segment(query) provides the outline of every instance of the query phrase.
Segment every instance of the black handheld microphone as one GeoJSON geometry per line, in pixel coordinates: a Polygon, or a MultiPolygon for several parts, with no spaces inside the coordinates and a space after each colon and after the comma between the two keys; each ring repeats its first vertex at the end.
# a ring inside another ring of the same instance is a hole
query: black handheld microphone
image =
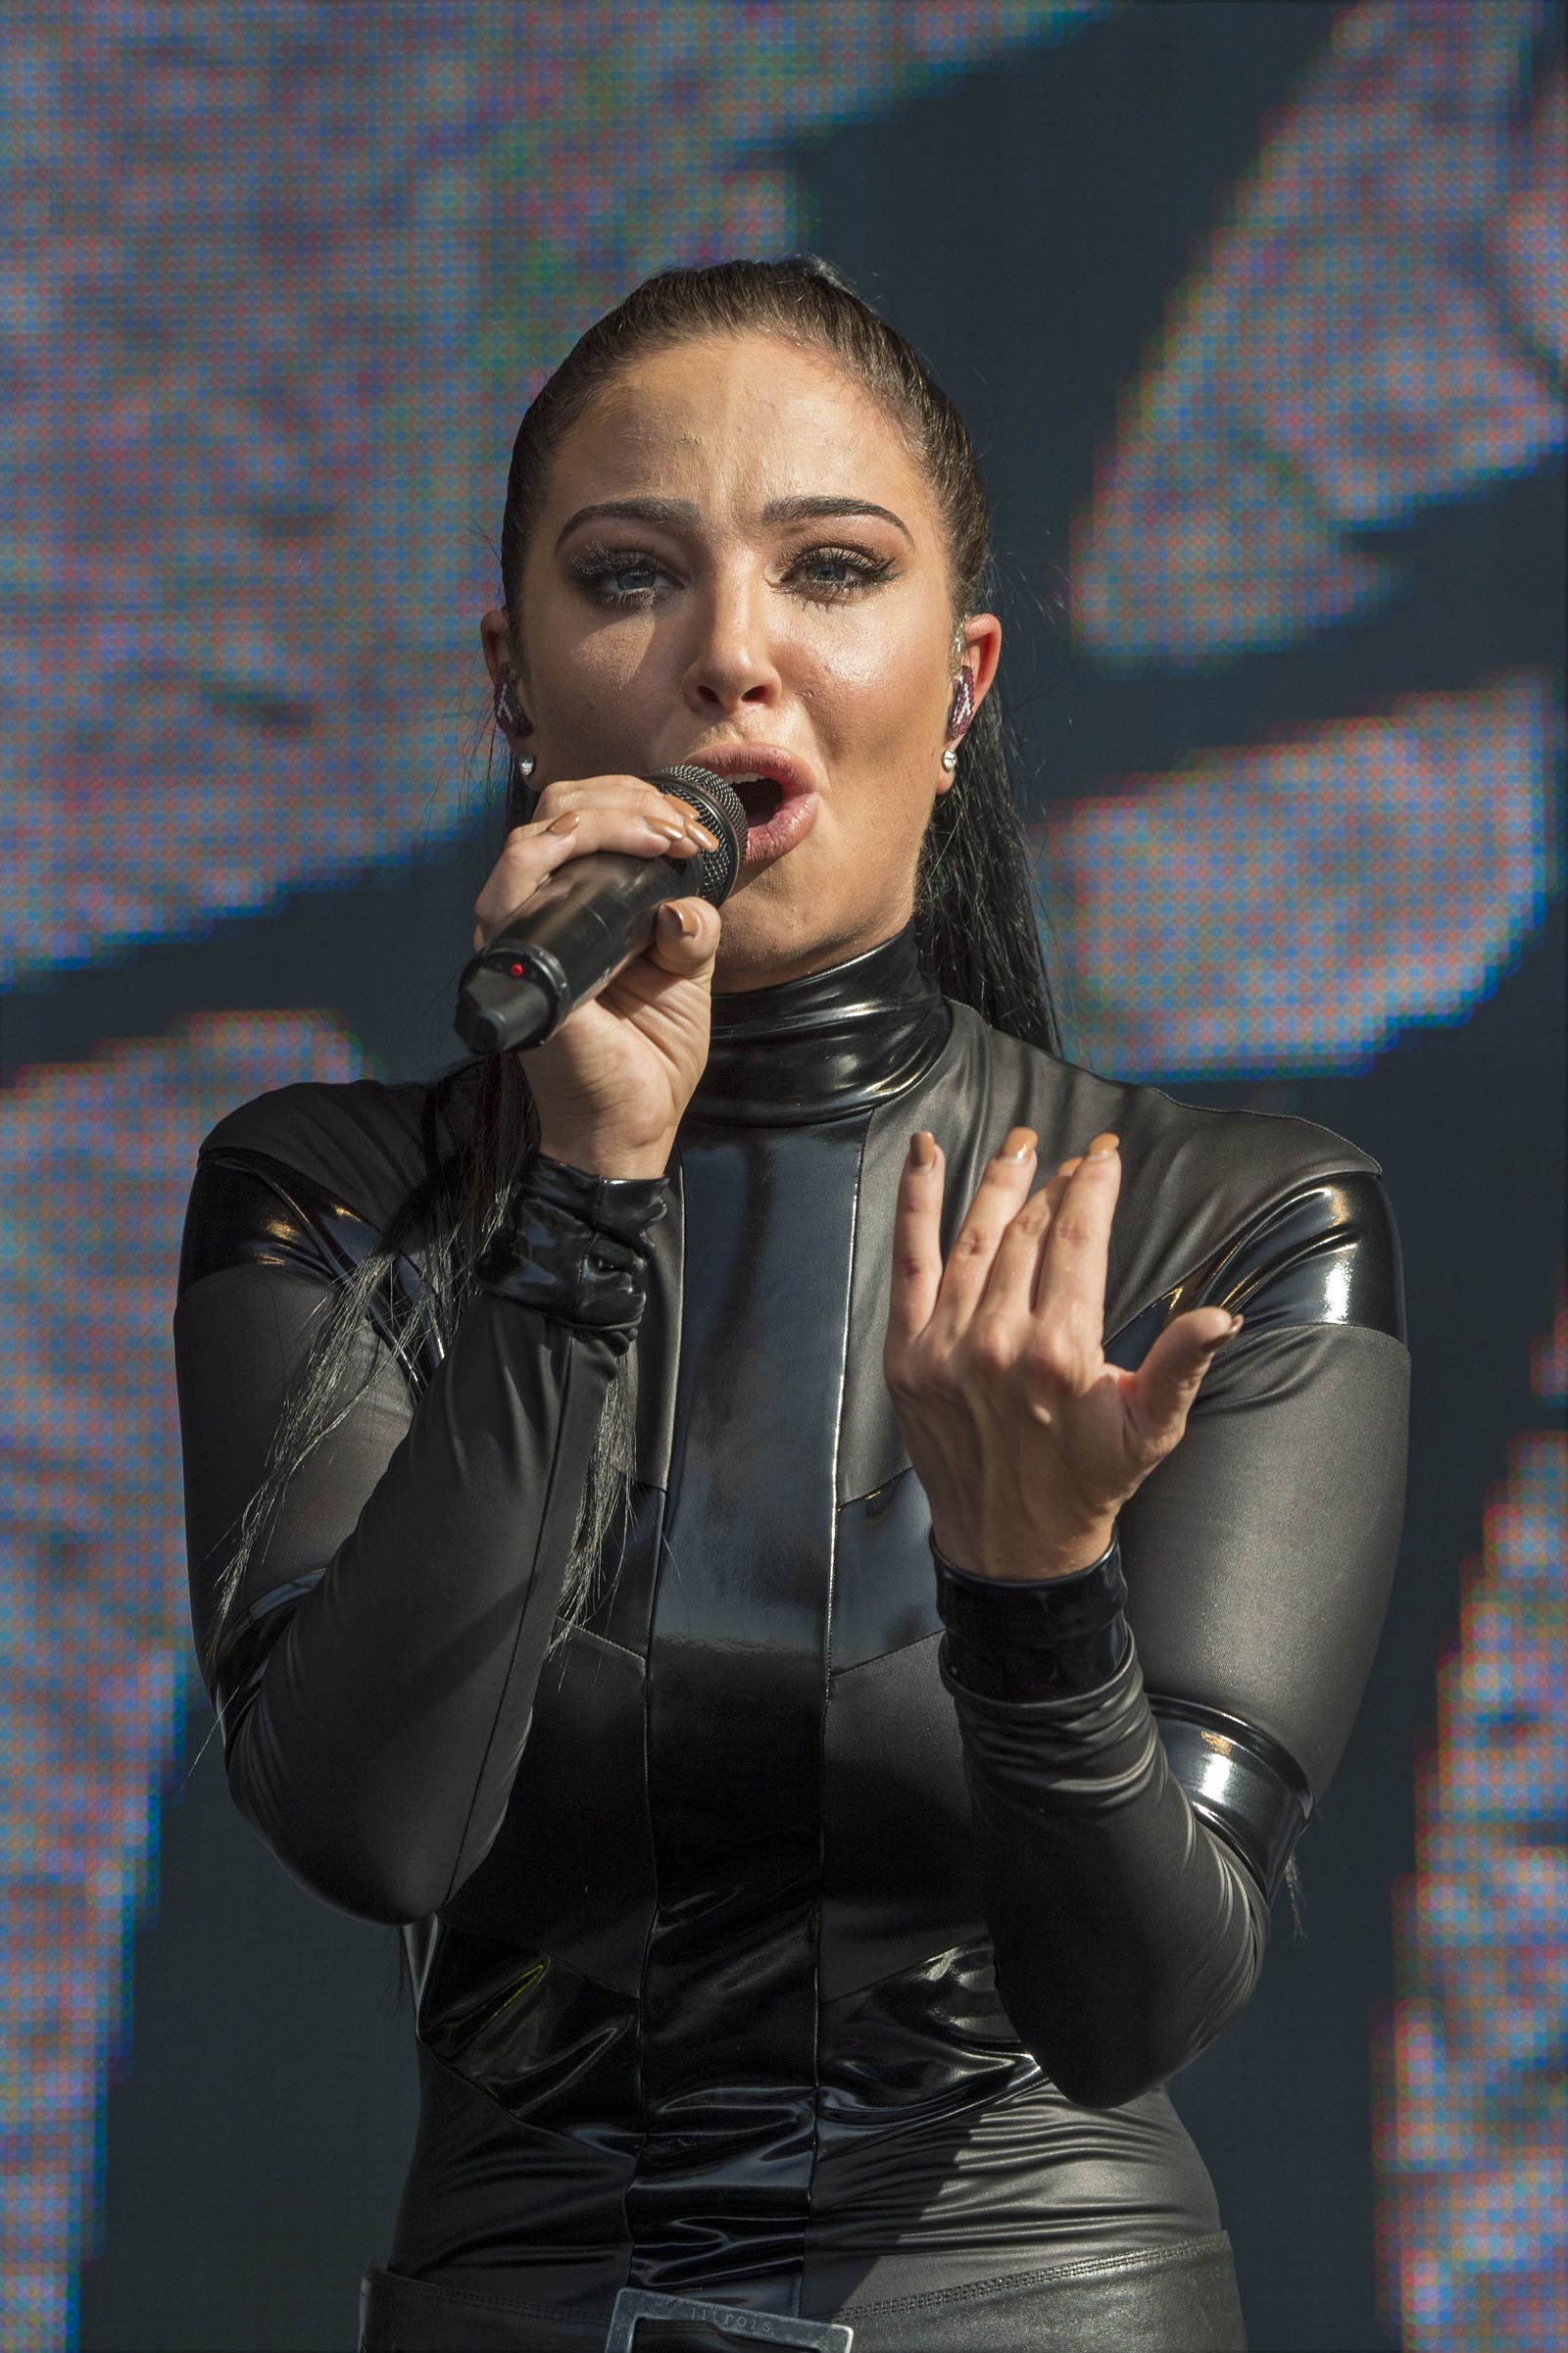
{"type": "Polygon", "coordinates": [[[721,846],[683,859],[601,851],[568,860],[545,880],[503,929],[473,956],[463,972],[454,1026],[462,1042],[476,1055],[547,1042],[577,1005],[590,997],[650,942],[661,904],[694,895],[720,906],[734,885],[743,861],[749,822],[740,797],[727,782],[698,765],[660,769],[648,780],[691,805],[721,846]]]}

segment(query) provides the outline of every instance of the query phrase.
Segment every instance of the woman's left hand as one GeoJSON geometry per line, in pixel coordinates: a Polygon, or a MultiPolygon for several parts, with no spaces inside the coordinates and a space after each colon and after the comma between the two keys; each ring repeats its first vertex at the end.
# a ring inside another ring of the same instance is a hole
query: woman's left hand
{"type": "Polygon", "coordinates": [[[1102,1134],[1034,1194],[1036,1133],[1018,1127],[988,1166],[944,1268],[940,1236],[945,1158],[926,1130],[912,1141],[931,1150],[928,1163],[906,1157],[898,1200],[884,1373],[909,1455],[929,1500],[936,1547],[953,1566],[988,1577],[1025,1579],[1071,1574],[1100,1557],[1111,1540],[1117,1512],[1183,1436],[1189,1412],[1216,1349],[1240,1325],[1220,1307],[1193,1309],[1165,1327],[1136,1373],[1108,1364],[1102,1350],[1108,1240],[1120,1180],[1118,1139],[1102,1134]]]}

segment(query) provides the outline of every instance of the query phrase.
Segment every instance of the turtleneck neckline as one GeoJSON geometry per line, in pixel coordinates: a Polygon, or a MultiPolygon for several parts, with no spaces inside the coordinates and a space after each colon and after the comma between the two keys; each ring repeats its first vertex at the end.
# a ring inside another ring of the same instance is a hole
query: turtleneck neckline
{"type": "Polygon", "coordinates": [[[757,990],[713,993],[709,1060],[685,1113],[685,1122],[760,1125],[803,1124],[847,1115],[895,1097],[915,1083],[943,1051],[952,1028],[952,1007],[919,962],[913,918],[898,934],[841,964],[757,990]]]}

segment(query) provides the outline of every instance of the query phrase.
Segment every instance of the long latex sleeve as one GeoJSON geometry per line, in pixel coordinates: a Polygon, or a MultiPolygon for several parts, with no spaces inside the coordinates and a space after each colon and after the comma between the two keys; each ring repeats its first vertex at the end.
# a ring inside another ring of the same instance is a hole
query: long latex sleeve
{"type": "Polygon", "coordinates": [[[1178,1446],[1124,1511],[1112,1554],[1049,1598],[1060,1621],[1032,1647],[1018,1637],[1025,1593],[999,1584],[990,1599],[946,1600],[943,1672],[963,1735],[977,1858],[1002,1998],[1021,2039],[1069,2097],[1089,2106],[1115,2106],[1156,2085],[1198,2054],[1245,2005],[1262,1965],[1270,1901],[1298,1833],[1335,1770],[1362,1692],[1385,1611],[1403,1501],[1408,1376],[1392,1223],[1361,1202],[1362,1230],[1319,1236],[1318,1264],[1360,1253],[1357,1292],[1342,1280],[1333,1299],[1377,1297],[1392,1330],[1346,1322],[1301,1323],[1298,1271],[1282,1271],[1273,1304],[1264,1281],[1249,1299],[1249,1330],[1220,1353],[1178,1446]]]}
{"type": "MultiPolygon", "coordinates": [[[[252,1563],[213,1687],[221,1698],[228,1779],[236,1802],[291,1875],[336,1907],[371,1920],[404,1924],[445,1904],[483,1859],[502,1823],[521,1753],[611,1374],[642,1313],[647,1230],[667,1205],[668,1180],[606,1181],[541,1158],[530,1169],[447,1354],[417,1401],[387,1348],[365,1332],[370,1380],[343,1423],[290,1481],[263,1558],[252,1563]]],[[[182,1293],[174,1319],[195,1630],[200,1647],[239,1512],[260,1483],[278,1409],[327,1288],[255,1250],[224,1249],[226,1262],[182,1293]]],[[[221,1168],[198,1172],[186,1238],[232,1215],[221,1168]]]]}
{"type": "Polygon", "coordinates": [[[1099,1689],[1045,1701],[999,1701],[968,1692],[945,1670],[963,1732],[979,1867],[1001,1998],[1022,2041],[1071,2100],[1090,2106],[1120,2105],[1166,2080],[1200,2051],[1243,2008],[1257,1979],[1267,1938],[1268,1903],[1250,1870],[1195,1814],[1185,1791],[1170,1771],[1131,1644],[1118,1670],[1099,1689]]]}

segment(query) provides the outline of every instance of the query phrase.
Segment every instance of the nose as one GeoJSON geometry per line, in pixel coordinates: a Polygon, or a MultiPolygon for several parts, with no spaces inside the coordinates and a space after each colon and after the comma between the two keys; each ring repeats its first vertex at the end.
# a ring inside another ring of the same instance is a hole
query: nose
{"type": "Polygon", "coordinates": [[[746,706],[769,707],[780,699],[781,681],[769,640],[765,583],[760,578],[733,573],[713,580],[696,609],[696,637],[682,686],[688,707],[704,717],[732,712],[746,706]]]}

